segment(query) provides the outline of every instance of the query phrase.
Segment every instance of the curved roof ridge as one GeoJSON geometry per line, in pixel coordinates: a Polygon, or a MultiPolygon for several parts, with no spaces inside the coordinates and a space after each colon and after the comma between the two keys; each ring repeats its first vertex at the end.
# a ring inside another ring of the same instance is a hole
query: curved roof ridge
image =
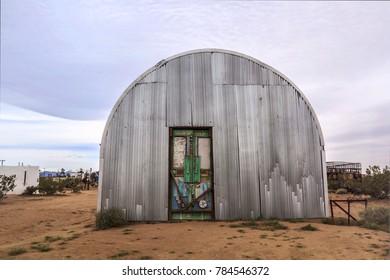
{"type": "Polygon", "coordinates": [[[308,107],[311,112],[316,124],[320,137],[320,144],[323,148],[325,144],[322,130],[319,121],[315,112],[312,106],[306,97],[296,84],[294,83],[286,76],[278,70],[254,57],[238,52],[230,50],[225,49],[213,48],[207,48],[203,49],[198,49],[182,52],[174,55],[162,60],[144,72],[137,78],[126,88],[117,101],[112,109],[108,118],[103,132],[101,144],[103,143],[106,134],[111,120],[116,111],[124,99],[131,89],[135,87],[138,83],[148,75],[154,71],[162,67],[167,63],[175,59],[188,55],[202,53],[219,53],[232,55],[247,59],[265,68],[270,70],[278,75],[287,81],[301,96],[306,103],[308,107]]]}

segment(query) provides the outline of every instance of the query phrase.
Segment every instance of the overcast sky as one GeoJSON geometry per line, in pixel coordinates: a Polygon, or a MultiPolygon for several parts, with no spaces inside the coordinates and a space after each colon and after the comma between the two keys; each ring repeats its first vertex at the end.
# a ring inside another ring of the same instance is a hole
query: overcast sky
{"type": "Polygon", "coordinates": [[[364,168],[368,165],[390,166],[390,2],[311,2],[201,1],[37,0],[1,0],[1,71],[0,128],[0,160],[4,158],[6,165],[17,165],[19,161],[27,165],[39,165],[41,169],[98,169],[99,145],[106,120],[115,103],[124,90],[140,75],[161,60],[181,52],[202,48],[222,48],[244,53],[271,65],[292,80],[303,92],[313,106],[324,133],[328,161],[342,161],[361,162],[364,168]]]}

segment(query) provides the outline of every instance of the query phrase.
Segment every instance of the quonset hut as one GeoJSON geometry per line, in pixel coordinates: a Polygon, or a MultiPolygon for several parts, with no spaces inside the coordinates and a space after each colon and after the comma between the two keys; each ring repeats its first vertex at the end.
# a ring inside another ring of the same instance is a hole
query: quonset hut
{"type": "Polygon", "coordinates": [[[204,49],[179,54],[162,61],[144,73],[129,86],[118,100],[108,119],[101,141],[98,209],[121,208],[128,220],[161,221],[182,219],[203,220],[210,219],[225,220],[267,218],[271,217],[286,218],[311,218],[328,216],[326,168],[324,141],[320,126],[312,107],[301,91],[285,76],[273,68],[252,57],[231,51],[216,49],[204,49]]]}

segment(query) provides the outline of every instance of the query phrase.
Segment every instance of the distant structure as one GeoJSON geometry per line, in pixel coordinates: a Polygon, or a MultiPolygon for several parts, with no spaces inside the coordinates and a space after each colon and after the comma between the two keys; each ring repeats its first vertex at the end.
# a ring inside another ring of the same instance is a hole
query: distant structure
{"type": "Polygon", "coordinates": [[[357,163],[338,161],[334,161],[332,162],[328,162],[326,163],[327,169],[327,174],[328,180],[336,180],[338,179],[340,175],[345,179],[362,179],[361,163],[357,163]]]}
{"type": "Polygon", "coordinates": [[[225,220],[271,218],[311,218],[328,216],[328,195],[324,141],[320,125],[313,109],[304,95],[290,80],[277,70],[256,59],[240,53],[217,49],[207,49],[185,52],[163,60],[140,76],[126,89],[112,110],[103,133],[100,154],[98,209],[120,208],[128,220],[161,221],[186,219],[191,220],[225,220]]]}
{"type": "Polygon", "coordinates": [[[40,177],[77,177],[79,175],[78,172],[74,171],[66,171],[62,173],[58,171],[51,171],[43,170],[45,171],[41,171],[39,174],[40,177]]]}
{"type": "Polygon", "coordinates": [[[16,185],[15,189],[8,194],[22,194],[27,187],[32,186],[37,186],[39,181],[39,166],[25,166],[22,162],[17,166],[8,166],[0,165],[0,175],[5,175],[7,176],[16,175],[15,185],[16,185]]]}

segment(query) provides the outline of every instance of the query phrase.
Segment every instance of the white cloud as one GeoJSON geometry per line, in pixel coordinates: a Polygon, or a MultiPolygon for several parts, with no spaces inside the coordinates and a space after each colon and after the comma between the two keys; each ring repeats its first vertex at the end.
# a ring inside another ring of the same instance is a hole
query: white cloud
{"type": "Polygon", "coordinates": [[[389,119],[389,110],[380,105],[389,103],[390,48],[390,2],[351,2],[195,1],[146,1],[141,2],[121,1],[2,1],[1,101],[3,109],[0,113],[0,134],[5,134],[0,143],[3,147],[22,147],[31,149],[31,155],[40,147],[50,148],[52,153],[61,145],[59,158],[63,159],[77,149],[79,155],[83,148],[99,144],[105,121],[118,98],[128,85],[141,74],[159,61],[177,53],[198,48],[219,48],[230,49],[250,55],[278,69],[294,82],[305,94],[317,113],[325,136],[328,159],[377,162],[383,165],[388,163],[387,155],[376,147],[385,147],[389,141],[388,127],[377,124],[389,119]]]}
{"type": "Polygon", "coordinates": [[[75,169],[81,167],[85,168],[85,165],[92,165],[97,169],[98,161],[99,146],[102,133],[105,123],[104,121],[76,121],[57,118],[8,105],[1,105],[0,124],[1,137],[0,150],[0,158],[5,159],[8,165],[15,165],[19,162],[25,162],[26,164],[44,166],[62,166],[75,169]]]}

